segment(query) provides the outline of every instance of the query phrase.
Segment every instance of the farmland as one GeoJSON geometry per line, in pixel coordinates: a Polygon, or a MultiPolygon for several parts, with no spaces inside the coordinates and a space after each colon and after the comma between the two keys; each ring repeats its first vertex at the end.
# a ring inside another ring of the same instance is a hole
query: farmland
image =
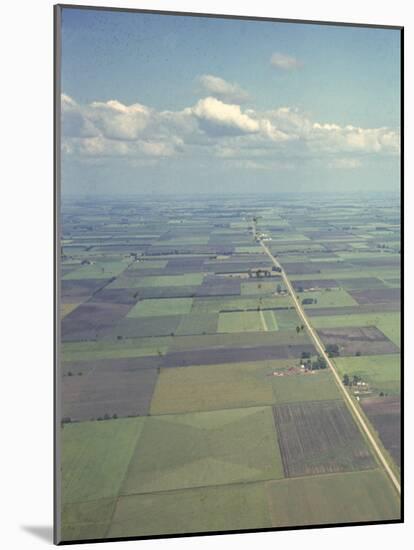
{"type": "Polygon", "coordinates": [[[308,319],[326,349],[345,388],[398,473],[400,461],[400,333],[399,202],[377,198],[353,201],[345,197],[311,199],[306,206],[291,197],[190,200],[147,197],[136,199],[66,199],[62,209],[60,366],[61,370],[62,536],[64,540],[133,536],[399,519],[399,498],[375,452],[346,403],[343,392],[332,371],[319,361],[317,350],[277,269],[259,243],[262,238],[286,271],[308,319]]]}

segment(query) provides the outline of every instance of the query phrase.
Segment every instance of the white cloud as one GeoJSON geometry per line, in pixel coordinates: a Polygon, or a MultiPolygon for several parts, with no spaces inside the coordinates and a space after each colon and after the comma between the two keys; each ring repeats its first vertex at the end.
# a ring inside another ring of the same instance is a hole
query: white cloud
{"type": "Polygon", "coordinates": [[[214,158],[219,162],[244,162],[246,167],[253,167],[255,163],[273,168],[315,159],[333,168],[358,168],[362,163],[363,158],[369,155],[394,156],[398,154],[400,137],[398,130],[387,128],[368,128],[313,121],[309,115],[293,107],[283,106],[272,110],[260,112],[251,108],[243,109],[237,104],[227,103],[214,97],[201,98],[196,104],[179,111],[159,111],[138,103],[126,105],[114,100],[106,102],[96,101],[86,105],[81,105],[67,95],[62,95],[62,153],[83,159],[121,157],[137,165],[148,160],[157,162],[163,159],[176,157],[191,159],[214,158]]]}
{"type": "Polygon", "coordinates": [[[206,92],[209,96],[213,96],[226,102],[235,103],[243,103],[249,100],[249,94],[238,85],[234,83],[231,83],[219,77],[210,74],[206,74],[199,77],[198,81],[201,86],[202,90],[206,92]]]}
{"type": "Polygon", "coordinates": [[[278,52],[274,52],[271,57],[270,62],[272,66],[278,69],[286,70],[290,70],[297,69],[303,66],[302,62],[301,62],[295,57],[284,54],[278,52]]]}
{"type": "Polygon", "coordinates": [[[213,97],[208,97],[198,101],[196,105],[187,111],[197,117],[201,127],[207,134],[215,136],[248,134],[258,132],[260,128],[259,122],[248,115],[242,112],[239,105],[225,103],[213,97]]]}
{"type": "Polygon", "coordinates": [[[148,124],[151,116],[151,109],[137,103],[129,106],[124,105],[118,101],[112,100],[107,102],[94,102],[90,104],[87,115],[90,121],[107,137],[111,139],[128,140],[135,140],[139,138],[148,124]]]}

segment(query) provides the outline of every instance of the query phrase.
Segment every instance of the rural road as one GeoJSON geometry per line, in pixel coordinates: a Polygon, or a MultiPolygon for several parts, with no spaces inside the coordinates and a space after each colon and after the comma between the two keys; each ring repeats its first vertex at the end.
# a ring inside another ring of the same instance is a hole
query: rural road
{"type": "MultiPolygon", "coordinates": [[[[281,277],[294,303],[296,311],[303,322],[312,340],[320,354],[325,360],[332,372],[338,385],[344,396],[346,401],[360,425],[361,429],[370,442],[398,494],[401,495],[401,489],[399,481],[389,465],[381,449],[374,438],[369,427],[345,387],[333,364],[325,351],[325,349],[315,331],[312,327],[297,297],[294,289],[282,266],[272,254],[260,237],[259,240],[260,244],[275,266],[281,270],[281,277]]],[[[256,237],[256,224],[253,222],[253,233],[256,237]]]]}

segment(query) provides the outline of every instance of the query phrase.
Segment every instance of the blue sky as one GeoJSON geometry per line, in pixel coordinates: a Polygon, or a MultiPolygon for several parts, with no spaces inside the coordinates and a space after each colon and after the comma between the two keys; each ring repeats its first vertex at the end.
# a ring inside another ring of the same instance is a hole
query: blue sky
{"type": "Polygon", "coordinates": [[[129,193],[152,192],[198,193],[208,191],[227,192],[318,191],[397,190],[399,183],[399,160],[400,36],[397,30],[158,15],[138,13],[64,9],[62,20],[62,139],[63,161],[62,184],[64,193],[119,192],[129,193]]]}

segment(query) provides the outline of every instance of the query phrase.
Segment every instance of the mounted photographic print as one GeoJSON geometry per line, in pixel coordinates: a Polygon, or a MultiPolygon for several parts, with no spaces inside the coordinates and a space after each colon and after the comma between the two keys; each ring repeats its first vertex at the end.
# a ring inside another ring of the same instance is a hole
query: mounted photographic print
{"type": "Polygon", "coordinates": [[[55,6],[55,261],[56,265],[55,420],[55,543],[66,543],[401,522],[401,320],[402,86],[403,28],[75,6],[55,6]]]}

